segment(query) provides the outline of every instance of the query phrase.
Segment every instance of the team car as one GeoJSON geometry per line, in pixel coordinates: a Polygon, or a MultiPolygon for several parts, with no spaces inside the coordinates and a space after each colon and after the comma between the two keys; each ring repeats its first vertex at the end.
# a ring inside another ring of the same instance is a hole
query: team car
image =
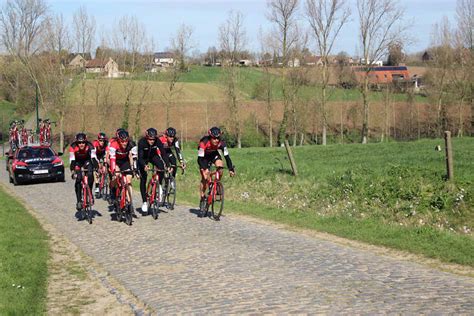
{"type": "Polygon", "coordinates": [[[39,146],[25,146],[18,149],[8,158],[7,167],[9,173],[10,181],[16,185],[41,180],[51,180],[65,182],[64,164],[57,153],[49,146],[37,145],[39,146]]]}

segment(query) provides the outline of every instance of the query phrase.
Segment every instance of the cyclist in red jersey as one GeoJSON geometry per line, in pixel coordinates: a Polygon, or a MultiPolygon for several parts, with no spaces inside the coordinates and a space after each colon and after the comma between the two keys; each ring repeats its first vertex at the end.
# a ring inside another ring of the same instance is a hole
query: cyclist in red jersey
{"type": "Polygon", "coordinates": [[[97,140],[93,141],[93,145],[96,151],[96,155],[98,163],[98,167],[95,171],[95,175],[96,185],[95,194],[99,194],[99,186],[98,188],[99,183],[98,178],[99,180],[99,175],[98,170],[102,169],[104,164],[107,160],[106,161],[107,152],[109,151],[108,144],[108,140],[105,133],[101,132],[98,135],[97,140]]]}
{"type": "Polygon", "coordinates": [[[118,129],[116,135],[116,137],[112,139],[109,146],[110,171],[113,175],[111,183],[111,199],[113,200],[115,196],[116,179],[115,172],[121,172],[127,174],[126,179],[128,183],[131,183],[132,176],[136,170],[137,151],[137,147],[135,143],[130,139],[127,131],[123,129],[118,129]]]}
{"type": "Polygon", "coordinates": [[[172,148],[174,148],[178,157],[181,166],[184,170],[186,167],[185,162],[180,148],[179,141],[176,135],[177,133],[173,126],[166,129],[163,135],[159,137],[160,140],[163,145],[164,153],[162,154],[167,156],[170,162],[170,165],[175,166],[173,169],[173,177],[176,177],[177,167],[177,161],[175,156],[172,151],[172,148]]]}
{"type": "MultiPolygon", "coordinates": [[[[207,183],[210,173],[210,168],[213,163],[218,168],[223,168],[223,163],[222,158],[218,150],[223,152],[227,167],[229,169],[229,173],[232,178],[235,174],[235,168],[232,163],[228,150],[224,141],[221,140],[222,134],[221,130],[217,127],[213,127],[208,131],[208,135],[201,138],[198,147],[198,159],[197,161],[200,168],[201,177],[200,190],[200,194],[201,202],[204,198],[207,187],[207,183]]],[[[220,169],[219,172],[223,172],[220,169]]]]}
{"type": "Polygon", "coordinates": [[[81,189],[82,173],[80,172],[81,168],[86,168],[87,170],[88,183],[92,192],[93,184],[94,184],[93,169],[97,165],[95,150],[94,146],[88,141],[86,134],[82,133],[78,133],[75,138],[75,141],[71,145],[69,150],[70,154],[70,169],[72,173],[72,178],[76,180],[75,185],[75,190],[77,203],[76,207],[78,211],[82,208],[81,197],[81,189]]]}

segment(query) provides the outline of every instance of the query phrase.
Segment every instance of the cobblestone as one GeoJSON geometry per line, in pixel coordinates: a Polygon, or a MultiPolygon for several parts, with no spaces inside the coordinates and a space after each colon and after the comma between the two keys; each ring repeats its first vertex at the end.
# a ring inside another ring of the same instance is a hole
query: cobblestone
{"type": "MultiPolygon", "coordinates": [[[[474,314],[474,279],[439,271],[417,264],[346,246],[234,217],[225,217],[219,222],[197,217],[189,207],[177,206],[175,210],[161,214],[156,222],[149,216],[138,215],[131,227],[111,220],[112,215],[104,201],[96,201],[96,210],[100,213],[90,225],[75,218],[73,181],[69,180],[65,183],[57,183],[26,185],[12,188],[15,193],[26,201],[87,254],[100,264],[136,296],[160,314],[191,313],[199,315],[218,314],[312,314],[316,313],[333,314],[474,314]]],[[[8,179],[3,162],[0,168],[1,182],[7,183],[8,179]]]]}

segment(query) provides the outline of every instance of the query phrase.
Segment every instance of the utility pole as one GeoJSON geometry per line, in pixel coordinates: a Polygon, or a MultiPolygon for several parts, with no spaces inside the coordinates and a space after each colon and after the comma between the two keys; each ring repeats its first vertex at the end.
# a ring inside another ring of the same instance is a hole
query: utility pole
{"type": "Polygon", "coordinates": [[[36,82],[35,86],[36,90],[36,98],[35,102],[36,108],[36,132],[38,135],[39,131],[39,106],[38,89],[38,85],[36,82]]]}

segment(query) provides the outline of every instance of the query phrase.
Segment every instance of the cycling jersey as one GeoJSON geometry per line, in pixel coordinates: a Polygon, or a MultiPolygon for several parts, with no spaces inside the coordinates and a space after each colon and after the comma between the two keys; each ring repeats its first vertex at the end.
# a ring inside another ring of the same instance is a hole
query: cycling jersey
{"type": "Polygon", "coordinates": [[[137,147],[133,141],[129,140],[125,147],[122,147],[119,142],[115,139],[109,144],[110,164],[110,169],[112,172],[115,171],[116,161],[120,161],[119,168],[123,161],[127,160],[128,162],[130,153],[135,160],[137,156],[137,147]]]}
{"type": "Polygon", "coordinates": [[[172,142],[168,142],[168,139],[166,135],[162,135],[159,139],[161,142],[163,146],[165,152],[172,155],[171,148],[174,147],[179,160],[182,161],[183,161],[183,157],[181,153],[179,142],[177,137],[176,136],[172,142]]]}
{"type": "Polygon", "coordinates": [[[73,142],[70,147],[69,151],[70,155],[70,169],[72,170],[75,168],[76,164],[82,165],[84,162],[92,159],[96,159],[96,152],[94,146],[90,142],[86,142],[84,149],[81,150],[78,145],[77,142],[73,142]]]}
{"type": "Polygon", "coordinates": [[[94,147],[96,151],[96,155],[99,160],[103,159],[106,153],[109,149],[109,148],[106,141],[105,140],[103,146],[101,146],[98,140],[95,140],[93,144],[94,147]]]}
{"type": "Polygon", "coordinates": [[[232,171],[234,168],[227,148],[225,142],[221,140],[215,145],[213,145],[209,136],[204,136],[200,141],[198,147],[198,162],[202,170],[205,164],[209,165],[209,162],[213,163],[220,158],[218,150],[222,150],[225,158],[228,169],[232,171]]]}
{"type": "Polygon", "coordinates": [[[151,146],[145,137],[144,137],[139,140],[138,145],[138,162],[141,167],[144,167],[148,163],[154,161],[156,156],[163,159],[166,165],[170,165],[166,155],[163,155],[164,151],[163,144],[157,139],[151,146]]]}

